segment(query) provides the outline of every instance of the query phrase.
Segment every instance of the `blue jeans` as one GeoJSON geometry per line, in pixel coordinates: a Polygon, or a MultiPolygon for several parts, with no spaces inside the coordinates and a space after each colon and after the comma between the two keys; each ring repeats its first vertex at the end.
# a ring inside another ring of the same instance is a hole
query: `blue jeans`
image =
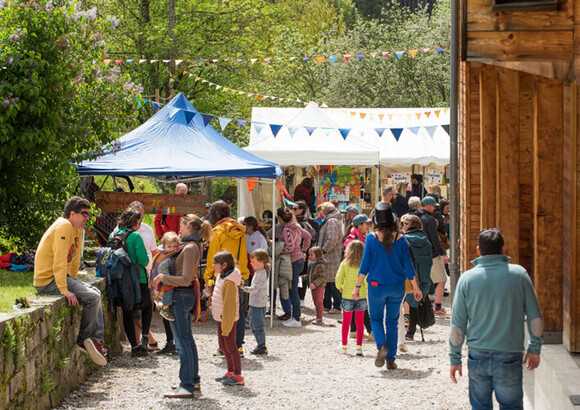
{"type": "Polygon", "coordinates": [[[264,320],[266,309],[265,307],[254,307],[250,306],[249,309],[250,323],[250,327],[255,337],[258,347],[266,344],[266,338],[264,320]]]}
{"type": "MultiPolygon", "coordinates": [[[[93,338],[102,342],[104,339],[104,325],[101,300],[101,291],[95,287],[70,276],[66,277],[68,291],[74,294],[78,300],[79,304],[83,306],[82,310],[80,328],[76,343],[81,344],[86,338],[93,338]]],[[[49,284],[40,287],[36,287],[37,292],[41,294],[58,295],[62,295],[56,284],[54,278],[49,284]]]]}
{"type": "Polygon", "coordinates": [[[495,392],[496,398],[500,405],[500,409],[523,409],[522,371],[523,367],[523,353],[508,353],[474,350],[469,348],[468,359],[469,389],[469,395],[470,403],[473,409],[493,409],[492,392],[495,392]]]}
{"type": "Polygon", "coordinates": [[[368,286],[368,294],[367,299],[369,307],[369,312],[373,334],[376,342],[377,349],[384,345],[387,347],[387,354],[386,359],[394,362],[397,352],[398,330],[398,322],[401,304],[405,294],[405,286],[403,281],[400,286],[396,285],[368,286]]]}
{"type": "Polygon", "coordinates": [[[200,383],[198,354],[197,349],[192,333],[190,312],[193,308],[195,303],[195,295],[193,289],[174,289],[173,305],[170,307],[176,321],[171,322],[171,327],[179,354],[180,364],[179,376],[180,380],[180,386],[190,392],[194,392],[194,386],[200,383]]]}
{"type": "Polygon", "coordinates": [[[293,317],[296,321],[300,321],[301,313],[300,300],[298,284],[299,280],[299,277],[302,272],[304,265],[304,259],[302,258],[297,261],[292,262],[292,287],[290,291],[290,297],[292,305],[292,311],[293,317]]]}
{"type": "Polygon", "coordinates": [[[333,308],[337,310],[341,310],[342,295],[340,291],[336,287],[334,282],[327,282],[325,289],[323,303],[324,308],[329,309],[333,308]]]}
{"type": "Polygon", "coordinates": [[[244,342],[245,332],[245,323],[244,304],[245,292],[240,288],[238,288],[239,296],[239,318],[236,327],[236,344],[238,348],[242,346],[244,342]]]}
{"type": "Polygon", "coordinates": [[[162,301],[163,306],[171,306],[173,303],[173,299],[174,289],[170,289],[170,290],[165,291],[163,296],[162,301]]]}

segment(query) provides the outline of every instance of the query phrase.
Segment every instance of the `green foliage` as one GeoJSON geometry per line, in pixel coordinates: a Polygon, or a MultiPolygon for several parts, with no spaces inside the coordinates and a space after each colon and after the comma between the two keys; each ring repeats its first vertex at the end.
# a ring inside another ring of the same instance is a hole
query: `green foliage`
{"type": "Polygon", "coordinates": [[[41,381],[40,390],[38,394],[40,397],[44,394],[53,390],[55,386],[55,384],[52,379],[50,370],[42,370],[41,373],[41,381]]]}
{"type": "Polygon", "coordinates": [[[78,154],[87,153],[86,159],[96,153],[100,146],[111,141],[115,132],[131,125],[140,88],[120,73],[117,67],[105,71],[102,61],[104,50],[103,36],[111,31],[113,19],[97,18],[95,10],[80,11],[75,2],[41,0],[29,2],[22,0],[8,0],[0,4],[0,154],[0,230],[21,247],[35,247],[44,230],[61,211],[63,202],[71,193],[75,185],[74,170],[70,165],[78,154]]]}
{"type": "Polygon", "coordinates": [[[16,299],[29,298],[36,295],[36,290],[33,285],[33,272],[15,272],[3,270],[0,270],[0,312],[11,312],[16,299]]]}

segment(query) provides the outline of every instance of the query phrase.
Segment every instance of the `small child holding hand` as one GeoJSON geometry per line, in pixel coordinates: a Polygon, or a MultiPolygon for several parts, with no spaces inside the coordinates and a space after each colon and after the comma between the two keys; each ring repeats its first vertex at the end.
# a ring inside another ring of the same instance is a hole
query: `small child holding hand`
{"type": "Polygon", "coordinates": [[[249,307],[250,327],[255,337],[257,343],[257,347],[250,354],[258,355],[267,354],[266,339],[264,321],[268,300],[268,275],[265,266],[269,261],[269,256],[266,250],[260,249],[256,249],[251,253],[250,262],[255,272],[251,282],[251,286],[243,288],[243,291],[250,294],[249,301],[249,307]]]}
{"type": "Polygon", "coordinates": [[[310,321],[315,324],[323,324],[323,314],[324,310],[323,301],[325,289],[327,281],[327,262],[322,258],[323,254],[321,247],[315,246],[309,249],[309,257],[308,282],[310,285],[312,296],[316,310],[316,318],[310,321]]]}

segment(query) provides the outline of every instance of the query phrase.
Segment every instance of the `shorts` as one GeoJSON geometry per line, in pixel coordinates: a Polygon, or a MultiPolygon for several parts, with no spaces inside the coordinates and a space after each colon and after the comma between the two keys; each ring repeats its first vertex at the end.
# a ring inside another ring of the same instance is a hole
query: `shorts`
{"type": "Polygon", "coordinates": [[[444,264],[441,256],[436,256],[438,257],[433,258],[433,263],[430,276],[433,284],[444,282],[443,283],[447,281],[447,276],[445,270],[444,264]]]}
{"type": "Polygon", "coordinates": [[[357,300],[352,299],[348,299],[342,298],[341,305],[341,309],[347,312],[360,311],[364,311],[368,309],[367,300],[366,298],[362,298],[357,300]]]}

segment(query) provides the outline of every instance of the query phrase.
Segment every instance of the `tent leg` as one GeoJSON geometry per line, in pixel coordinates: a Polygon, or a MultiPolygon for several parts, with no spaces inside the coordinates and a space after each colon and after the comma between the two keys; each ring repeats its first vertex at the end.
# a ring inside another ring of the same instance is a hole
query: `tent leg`
{"type": "Polygon", "coordinates": [[[381,201],[382,200],[380,190],[380,164],[376,166],[376,173],[375,200],[375,204],[381,201]]]}
{"type": "Polygon", "coordinates": [[[272,248],[272,268],[270,273],[271,277],[270,306],[271,310],[270,315],[270,328],[273,328],[274,312],[274,308],[276,301],[274,296],[275,282],[274,284],[275,262],[275,220],[276,210],[275,206],[276,202],[276,179],[274,179],[272,185],[272,248]]]}

